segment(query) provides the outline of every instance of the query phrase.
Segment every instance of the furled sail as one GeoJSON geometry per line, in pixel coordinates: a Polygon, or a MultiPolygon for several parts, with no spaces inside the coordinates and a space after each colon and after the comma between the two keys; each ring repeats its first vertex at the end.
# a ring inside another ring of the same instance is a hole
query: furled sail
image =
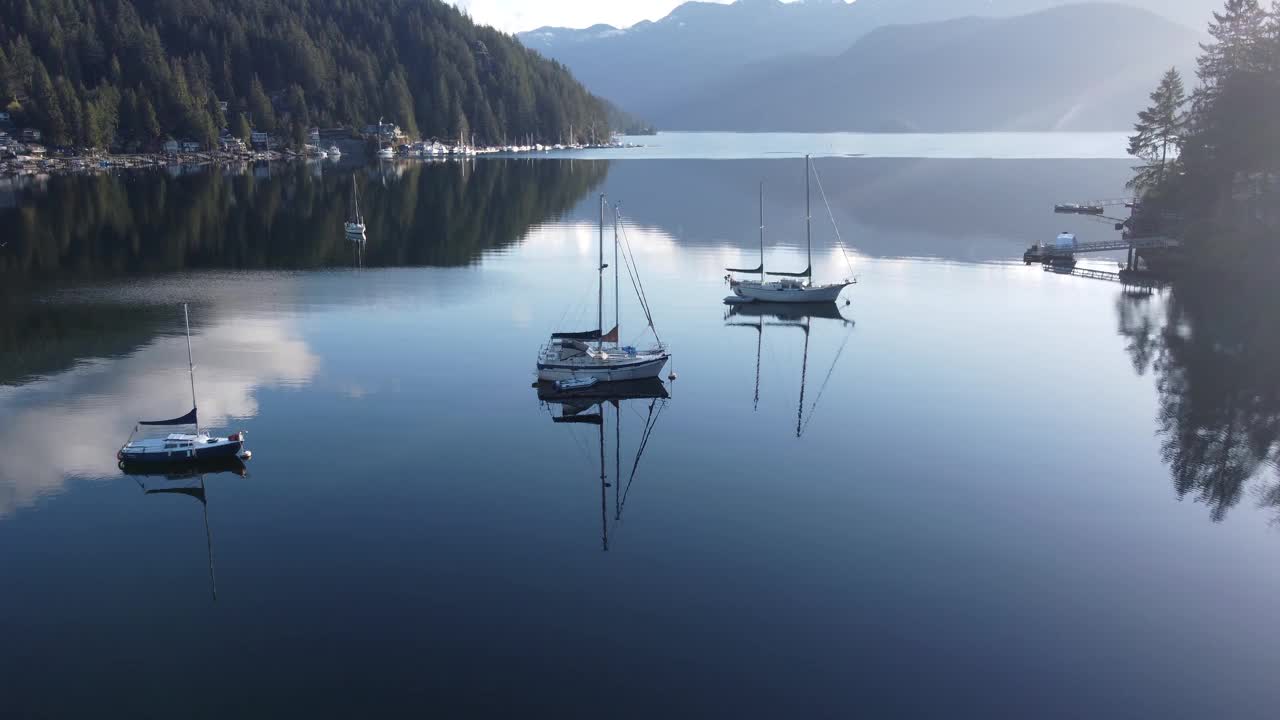
{"type": "Polygon", "coordinates": [[[616,326],[603,336],[600,329],[590,331],[576,332],[564,332],[552,333],[552,338],[557,339],[567,339],[587,341],[594,341],[599,340],[607,342],[618,342],[618,327],[616,326]]]}
{"type": "Polygon", "coordinates": [[[193,425],[197,423],[197,410],[194,406],[191,411],[183,416],[167,420],[153,421],[139,421],[140,425],[162,426],[173,425],[193,425]]]}
{"type": "Polygon", "coordinates": [[[726,268],[726,270],[730,272],[747,273],[755,274],[764,272],[763,264],[757,267],[752,269],[734,268],[726,268]]]}
{"type": "Polygon", "coordinates": [[[592,414],[570,415],[557,417],[553,417],[553,423],[566,423],[587,424],[602,425],[603,420],[601,414],[597,413],[591,413],[592,414]]]}
{"type": "Polygon", "coordinates": [[[788,277],[812,277],[812,267],[810,266],[804,271],[798,273],[770,271],[766,274],[773,276],[788,277]]]}

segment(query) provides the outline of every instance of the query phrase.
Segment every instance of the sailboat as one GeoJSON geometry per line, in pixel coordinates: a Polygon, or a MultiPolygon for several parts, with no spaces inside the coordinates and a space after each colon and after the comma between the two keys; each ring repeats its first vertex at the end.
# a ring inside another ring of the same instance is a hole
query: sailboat
{"type": "MultiPolygon", "coordinates": [[[[182,416],[165,420],[149,421],[139,421],[138,426],[194,426],[194,433],[171,433],[162,438],[148,438],[133,440],[131,435],[129,441],[117,452],[117,458],[122,467],[137,464],[187,464],[210,460],[249,459],[252,455],[243,448],[246,433],[242,431],[225,437],[213,437],[199,428],[194,380],[194,366],[191,345],[188,309],[184,302],[184,318],[186,329],[189,359],[189,369],[193,406],[190,412],[182,416]]],[[[139,430],[135,425],[134,434],[139,430]]]]}
{"type": "Polygon", "coordinates": [[[558,404],[560,412],[551,416],[555,424],[585,424],[598,426],[601,497],[601,532],[602,550],[609,551],[608,489],[613,488],[614,502],[613,521],[615,525],[620,522],[631,487],[637,476],[642,457],[653,431],[669,397],[666,387],[656,378],[607,384],[583,391],[565,392],[556,390],[553,386],[539,385],[538,398],[548,407],[558,404]],[[622,480],[623,466],[621,459],[623,402],[648,400],[648,410],[634,459],[630,463],[630,471],[624,486],[622,480]],[[614,481],[610,483],[606,458],[606,438],[607,408],[611,404],[614,410],[614,481]]]}
{"type": "Polygon", "coordinates": [[[378,129],[378,144],[377,157],[380,159],[394,159],[394,152],[389,144],[384,146],[383,141],[383,118],[379,118],[378,129]]]}
{"type": "MultiPolygon", "coordinates": [[[[804,334],[800,391],[797,412],[796,436],[800,437],[807,425],[804,406],[807,380],[807,370],[809,355],[809,345],[813,319],[828,319],[837,321],[850,330],[855,324],[843,316],[834,304],[818,304],[804,305],[777,303],[754,302],[730,305],[726,319],[737,317],[755,317],[757,322],[726,322],[727,326],[753,328],[758,334],[755,381],[754,408],[758,409],[760,389],[761,353],[765,327],[792,327],[800,329],[804,334]],[[766,323],[766,317],[772,320],[766,323]]],[[[844,344],[837,353],[827,374],[829,378],[844,349],[844,344]]],[[[817,404],[816,399],[810,409],[810,417],[817,404]]],[[[845,344],[850,338],[846,335],[845,344]]]]}
{"type": "Polygon", "coordinates": [[[538,380],[565,385],[576,385],[589,378],[601,383],[657,378],[670,358],[670,352],[657,336],[650,309],[632,259],[623,258],[631,267],[639,302],[657,342],[652,348],[641,350],[619,344],[619,223],[618,212],[614,212],[615,327],[607,333],[603,330],[604,271],[608,266],[604,261],[604,237],[606,200],[603,193],[600,197],[599,255],[599,282],[596,329],[582,332],[555,332],[540,350],[536,364],[538,380]]]}
{"type": "Polygon", "coordinates": [[[813,282],[812,241],[810,201],[810,157],[806,155],[806,240],[808,265],[803,272],[766,272],[764,262],[763,184],[760,193],[760,266],[752,269],[726,268],[731,273],[760,273],[760,280],[739,280],[729,276],[730,287],[737,296],[746,300],[785,303],[835,303],[844,289],[857,281],[851,280],[817,286],[813,282]],[[781,278],[774,281],[766,281],[766,275],[781,278]]]}
{"type": "Polygon", "coordinates": [[[345,222],[345,231],[346,237],[350,240],[358,242],[363,242],[366,238],[366,227],[358,205],[358,199],[355,176],[353,174],[352,181],[353,215],[351,220],[345,222]]]}

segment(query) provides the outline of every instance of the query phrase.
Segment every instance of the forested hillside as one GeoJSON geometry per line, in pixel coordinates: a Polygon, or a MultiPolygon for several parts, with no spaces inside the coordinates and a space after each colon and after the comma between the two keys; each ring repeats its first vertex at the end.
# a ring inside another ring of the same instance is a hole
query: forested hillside
{"type": "Polygon", "coordinates": [[[0,104],[20,123],[43,129],[49,142],[105,146],[115,140],[146,144],[170,133],[211,143],[222,126],[244,135],[250,127],[296,137],[307,125],[363,125],[384,117],[412,135],[471,138],[492,142],[529,136],[549,141],[607,135],[608,115],[604,104],[578,84],[564,67],[529,50],[507,35],[475,23],[441,0],[0,0],[0,104]]]}

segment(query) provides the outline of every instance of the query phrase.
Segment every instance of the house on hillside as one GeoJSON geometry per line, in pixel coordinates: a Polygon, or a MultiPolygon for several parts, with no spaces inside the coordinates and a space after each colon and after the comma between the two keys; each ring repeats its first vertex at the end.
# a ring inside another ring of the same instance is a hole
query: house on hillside
{"type": "Polygon", "coordinates": [[[42,139],[42,134],[40,130],[32,128],[25,128],[21,130],[20,138],[23,143],[39,143],[42,139]]]}
{"type": "Polygon", "coordinates": [[[318,127],[311,127],[308,132],[308,143],[314,146],[319,146],[320,140],[320,131],[318,127]]]}
{"type": "Polygon", "coordinates": [[[201,144],[193,141],[183,141],[181,144],[182,151],[188,153],[194,153],[202,151],[202,147],[201,144]]]}
{"type": "Polygon", "coordinates": [[[180,151],[181,147],[180,143],[176,140],[172,139],[168,139],[162,146],[162,151],[168,155],[175,155],[180,151]]]}
{"type": "Polygon", "coordinates": [[[257,150],[265,150],[269,149],[270,143],[270,139],[268,133],[255,131],[251,133],[250,139],[250,143],[253,148],[257,150]]]}

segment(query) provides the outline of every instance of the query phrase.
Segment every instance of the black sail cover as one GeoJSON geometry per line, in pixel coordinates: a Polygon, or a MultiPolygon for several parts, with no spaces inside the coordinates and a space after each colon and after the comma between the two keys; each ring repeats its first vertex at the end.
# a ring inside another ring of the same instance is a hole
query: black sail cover
{"type": "Polygon", "coordinates": [[[602,340],[608,342],[617,342],[618,336],[618,328],[616,327],[603,335],[599,329],[589,331],[577,332],[560,332],[552,333],[551,337],[555,339],[568,339],[586,341],[591,341],[602,340]]]}
{"type": "Polygon", "coordinates": [[[191,411],[183,416],[166,420],[154,421],[139,421],[140,425],[160,426],[175,425],[193,425],[197,423],[197,410],[194,406],[191,411]]]}

